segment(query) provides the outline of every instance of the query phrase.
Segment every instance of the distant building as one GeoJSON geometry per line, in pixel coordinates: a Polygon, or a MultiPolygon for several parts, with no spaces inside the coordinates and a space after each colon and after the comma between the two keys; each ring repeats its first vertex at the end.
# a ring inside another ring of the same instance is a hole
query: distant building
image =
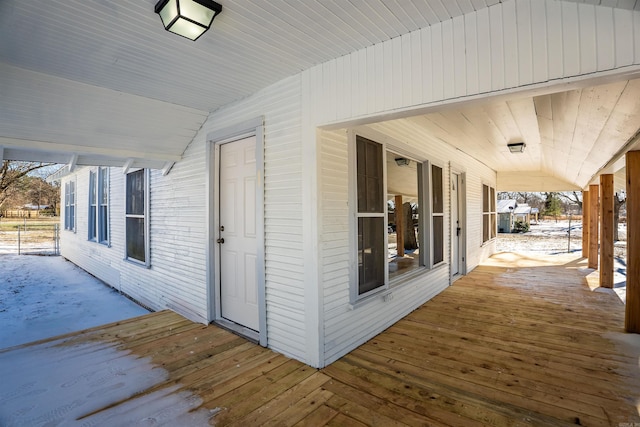
{"type": "Polygon", "coordinates": [[[527,204],[518,204],[516,200],[498,200],[497,208],[498,218],[498,231],[501,233],[512,233],[515,229],[515,223],[519,221],[531,225],[531,216],[535,213],[537,221],[537,215],[539,211],[537,208],[533,208],[527,204]]]}

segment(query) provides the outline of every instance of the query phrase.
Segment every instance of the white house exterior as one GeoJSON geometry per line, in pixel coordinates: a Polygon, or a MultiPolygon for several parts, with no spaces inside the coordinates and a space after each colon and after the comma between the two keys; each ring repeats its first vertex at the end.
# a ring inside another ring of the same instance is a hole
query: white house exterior
{"type": "MultiPolygon", "coordinates": [[[[99,171],[97,166],[79,166],[61,179],[63,188],[75,187],[73,200],[63,200],[61,216],[67,218],[61,238],[61,255],[155,311],[168,308],[201,323],[216,321],[282,353],[316,367],[326,366],[430,299],[495,252],[496,214],[496,189],[580,189],[592,179],[577,164],[561,168],[553,155],[544,167],[521,174],[491,165],[520,161],[506,151],[509,129],[490,129],[501,138],[501,151],[489,154],[485,147],[462,141],[480,106],[492,105],[492,111],[521,110],[539,118],[534,125],[524,119],[512,126],[526,138],[542,140],[537,149],[532,143],[527,156],[541,155],[547,133],[540,111],[546,102],[554,104],[553,94],[623,82],[631,88],[640,72],[640,43],[627,42],[640,39],[640,11],[549,0],[543,1],[505,1],[416,30],[308,68],[210,113],[174,167],[140,172],[133,163],[99,171]],[[391,272],[387,226],[387,200],[404,192],[392,192],[394,159],[407,159],[415,172],[412,200],[418,200],[419,251],[405,274],[391,272]],[[104,227],[88,188],[105,176],[106,188],[106,209],[106,240],[95,237],[88,224],[104,227]],[[141,201],[139,192],[128,194],[142,178],[149,194],[141,201]],[[127,224],[145,237],[128,249],[133,232],[126,231],[127,224]],[[457,116],[448,114],[455,109],[468,112],[457,116]],[[66,212],[74,206],[73,220],[66,212]]],[[[633,122],[640,112],[635,106],[625,119],[633,122]]],[[[612,159],[626,139],[605,156],[612,159]]]]}

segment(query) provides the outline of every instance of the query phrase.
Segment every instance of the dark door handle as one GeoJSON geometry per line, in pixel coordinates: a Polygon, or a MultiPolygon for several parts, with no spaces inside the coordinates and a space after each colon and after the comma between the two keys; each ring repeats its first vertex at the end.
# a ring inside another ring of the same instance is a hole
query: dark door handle
{"type": "Polygon", "coordinates": [[[460,236],[461,228],[459,227],[458,226],[456,230],[457,232],[457,236],[460,236]]]}
{"type": "Polygon", "coordinates": [[[219,238],[218,240],[217,238],[217,243],[222,244],[224,243],[224,238],[219,238]]]}

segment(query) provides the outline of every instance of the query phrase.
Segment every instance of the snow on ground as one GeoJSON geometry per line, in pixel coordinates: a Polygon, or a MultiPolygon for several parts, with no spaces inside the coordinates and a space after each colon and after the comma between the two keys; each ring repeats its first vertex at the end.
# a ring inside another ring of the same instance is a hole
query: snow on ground
{"type": "MultiPolygon", "coordinates": [[[[537,254],[554,255],[566,254],[569,250],[574,254],[582,251],[582,223],[573,221],[570,226],[568,221],[542,221],[531,224],[530,231],[526,233],[499,233],[496,243],[497,252],[510,252],[527,253],[533,256],[537,254]]],[[[619,236],[621,240],[615,243],[614,248],[614,290],[623,303],[626,301],[626,224],[619,224],[619,236]]]]}
{"type": "Polygon", "coordinates": [[[91,342],[75,343],[69,337],[23,347],[4,348],[145,314],[146,310],[61,257],[0,255],[0,426],[205,426],[216,411],[199,408],[202,402],[199,397],[183,390],[179,384],[160,388],[155,388],[168,378],[168,372],[145,358],[118,349],[111,343],[91,342]]]}
{"type": "Polygon", "coordinates": [[[200,398],[186,391],[180,391],[180,384],[153,390],[154,386],[168,379],[168,372],[160,367],[154,366],[148,358],[141,358],[100,342],[72,344],[59,340],[0,352],[0,425],[5,427],[42,426],[206,426],[215,412],[203,408],[197,409],[203,403],[200,398]]]}
{"type": "Polygon", "coordinates": [[[0,334],[0,349],[137,316],[147,314],[147,310],[139,306],[116,291],[61,257],[14,255],[0,255],[0,334]]]}

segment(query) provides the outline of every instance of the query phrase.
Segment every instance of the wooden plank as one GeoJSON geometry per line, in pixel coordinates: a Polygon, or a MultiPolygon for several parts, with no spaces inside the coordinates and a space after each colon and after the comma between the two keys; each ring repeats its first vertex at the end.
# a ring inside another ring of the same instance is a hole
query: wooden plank
{"type": "Polygon", "coordinates": [[[339,413],[325,404],[318,407],[310,414],[296,424],[294,424],[298,427],[307,426],[320,426],[327,425],[334,418],[339,414],[339,413]]]}
{"type": "Polygon", "coordinates": [[[582,258],[589,258],[589,211],[589,190],[582,191],[582,258]]]}
{"type": "MultiPolygon", "coordinates": [[[[640,396],[640,376],[637,352],[623,343],[620,332],[625,319],[623,306],[613,294],[590,292],[580,268],[586,264],[580,258],[544,257],[535,260],[498,255],[371,340],[324,369],[317,370],[249,342],[218,327],[195,324],[167,311],[72,334],[33,348],[38,351],[65,346],[72,357],[83,357],[109,346],[130,352],[133,357],[148,357],[155,368],[167,371],[166,379],[127,399],[98,405],[95,416],[109,416],[109,412],[141,395],[151,397],[156,408],[162,401],[152,396],[171,394],[171,398],[202,402],[200,409],[209,410],[216,425],[389,425],[408,426],[615,425],[640,422],[633,396],[640,396]]],[[[640,156],[638,152],[628,198],[630,256],[637,252],[640,238],[636,229],[640,188],[640,156]]],[[[627,260],[631,274],[640,270],[637,258],[627,260]]],[[[136,381],[136,373],[122,377],[122,381],[136,381]]],[[[150,417],[158,412],[149,408],[150,417]]],[[[173,402],[167,409],[181,405],[173,402]]],[[[28,345],[17,349],[26,352],[28,345]]]]}
{"type": "Polygon", "coordinates": [[[325,403],[333,394],[321,388],[330,378],[322,373],[316,372],[271,400],[268,405],[262,406],[244,416],[233,423],[239,426],[260,425],[266,426],[275,424],[286,425],[293,425],[297,423],[313,412],[316,408],[325,403]]]}
{"type": "Polygon", "coordinates": [[[598,269],[598,240],[599,214],[598,210],[599,200],[599,185],[589,185],[589,191],[590,195],[589,200],[589,249],[588,268],[598,269]]]}
{"type": "Polygon", "coordinates": [[[599,279],[600,287],[609,288],[613,288],[614,282],[614,185],[614,178],[613,174],[602,174],[600,177],[600,217],[601,221],[600,232],[600,269],[599,279]]]}
{"type": "Polygon", "coordinates": [[[627,278],[625,320],[625,328],[626,332],[640,333],[640,152],[634,151],[626,154],[627,205],[627,278]]]}

